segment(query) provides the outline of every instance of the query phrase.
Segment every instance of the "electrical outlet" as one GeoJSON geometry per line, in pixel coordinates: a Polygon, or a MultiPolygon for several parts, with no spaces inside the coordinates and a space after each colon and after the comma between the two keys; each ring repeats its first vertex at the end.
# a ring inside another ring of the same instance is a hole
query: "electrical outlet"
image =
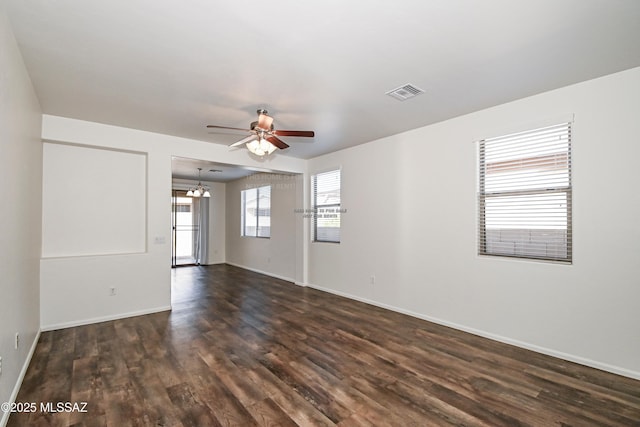
{"type": "Polygon", "coordinates": [[[370,283],[371,285],[375,284],[376,279],[375,275],[371,275],[370,278],[370,283]]]}
{"type": "Polygon", "coordinates": [[[15,349],[17,350],[19,347],[19,334],[17,331],[15,334],[15,349]]]}
{"type": "Polygon", "coordinates": [[[112,296],[115,296],[116,294],[116,289],[115,287],[111,287],[110,290],[110,294],[108,295],[112,296]]]}

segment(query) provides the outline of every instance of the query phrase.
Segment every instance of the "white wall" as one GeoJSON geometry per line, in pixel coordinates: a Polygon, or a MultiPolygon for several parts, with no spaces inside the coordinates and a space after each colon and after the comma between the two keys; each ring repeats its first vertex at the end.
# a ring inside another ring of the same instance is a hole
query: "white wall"
{"type": "Polygon", "coordinates": [[[222,145],[53,116],[43,115],[42,139],[47,141],[145,153],[147,158],[147,193],[140,196],[147,199],[147,233],[146,252],[138,254],[129,254],[43,258],[41,262],[41,320],[43,329],[50,329],[169,309],[171,302],[170,296],[171,188],[171,157],[175,156],[244,166],[266,168],[296,173],[303,172],[305,161],[282,156],[274,156],[261,162],[251,158],[245,150],[230,151],[222,145]],[[116,296],[109,296],[109,287],[117,287],[116,296]]]}
{"type": "MultiPolygon", "coordinates": [[[[2,203],[0,210],[0,232],[2,243],[0,247],[0,356],[2,360],[2,372],[0,376],[0,402],[8,402],[14,398],[39,331],[39,261],[41,244],[42,146],[40,141],[41,121],[40,107],[6,16],[3,1],[0,5],[0,175],[2,183],[0,187],[0,199],[2,203]],[[20,336],[19,349],[14,349],[14,340],[16,331],[20,336]]],[[[0,412],[0,425],[5,425],[9,414],[0,412]]]]}
{"type": "MultiPolygon", "coordinates": [[[[203,185],[210,188],[211,197],[209,199],[209,232],[208,247],[209,249],[207,265],[225,263],[226,259],[226,184],[217,182],[203,181],[203,185]]],[[[183,179],[173,179],[173,189],[183,190],[187,190],[197,182],[183,179]]]]}
{"type": "Polygon", "coordinates": [[[227,231],[226,239],[227,245],[226,255],[227,263],[295,282],[301,281],[301,266],[298,262],[296,251],[298,244],[302,239],[301,229],[296,219],[296,205],[302,192],[302,175],[264,174],[258,174],[227,183],[226,223],[227,231]],[[265,238],[245,237],[241,236],[241,190],[259,187],[271,184],[271,238],[265,238]]]}
{"type": "Polygon", "coordinates": [[[208,264],[218,264],[226,262],[226,184],[222,183],[213,183],[208,183],[211,190],[211,201],[209,211],[209,245],[208,264]]]}
{"type": "Polygon", "coordinates": [[[640,67],[485,110],[310,160],[309,173],[337,166],[342,167],[342,197],[344,209],[341,245],[311,243],[309,250],[309,283],[313,286],[402,311],[484,335],[640,379],[640,190],[640,168],[636,165],[640,155],[640,67]],[[574,261],[572,266],[477,256],[476,224],[477,140],[532,126],[575,113],[573,133],[573,203],[574,261]],[[376,277],[375,285],[369,282],[372,275],[376,277]]]}
{"type": "Polygon", "coordinates": [[[63,144],[45,143],[43,157],[43,209],[42,254],[44,258],[55,257],[133,253],[143,253],[146,249],[146,158],[145,154],[63,144]]]}

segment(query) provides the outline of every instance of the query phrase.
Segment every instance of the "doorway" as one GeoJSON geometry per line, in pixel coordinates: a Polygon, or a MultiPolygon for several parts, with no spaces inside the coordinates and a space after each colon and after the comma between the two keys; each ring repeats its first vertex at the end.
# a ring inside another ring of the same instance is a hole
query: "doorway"
{"type": "Polygon", "coordinates": [[[196,257],[197,243],[199,232],[199,227],[196,220],[194,198],[186,196],[186,191],[178,190],[172,190],[172,267],[188,265],[195,265],[197,261],[196,257]]]}

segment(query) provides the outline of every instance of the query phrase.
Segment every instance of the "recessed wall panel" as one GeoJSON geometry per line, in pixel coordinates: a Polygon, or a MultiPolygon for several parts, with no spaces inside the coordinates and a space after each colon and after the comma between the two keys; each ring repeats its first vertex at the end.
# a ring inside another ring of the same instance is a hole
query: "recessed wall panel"
{"type": "Polygon", "coordinates": [[[145,252],[146,246],[146,154],[55,143],[44,143],[43,175],[43,257],[61,257],[134,253],[145,252]]]}

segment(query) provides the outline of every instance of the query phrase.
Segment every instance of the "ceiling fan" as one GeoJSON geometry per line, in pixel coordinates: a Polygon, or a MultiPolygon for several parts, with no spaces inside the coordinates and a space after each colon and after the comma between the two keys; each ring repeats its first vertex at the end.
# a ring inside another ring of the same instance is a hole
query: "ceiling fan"
{"type": "Polygon", "coordinates": [[[250,124],[250,129],[245,129],[232,127],[213,125],[207,125],[207,128],[213,128],[235,130],[247,132],[251,134],[247,137],[230,145],[230,147],[235,147],[246,143],[247,148],[253,153],[259,156],[271,154],[276,148],[285,149],[290,146],[280,139],[279,136],[292,137],[314,137],[314,131],[276,130],[273,125],[273,117],[269,116],[267,110],[263,109],[257,109],[258,119],[250,124]]]}

